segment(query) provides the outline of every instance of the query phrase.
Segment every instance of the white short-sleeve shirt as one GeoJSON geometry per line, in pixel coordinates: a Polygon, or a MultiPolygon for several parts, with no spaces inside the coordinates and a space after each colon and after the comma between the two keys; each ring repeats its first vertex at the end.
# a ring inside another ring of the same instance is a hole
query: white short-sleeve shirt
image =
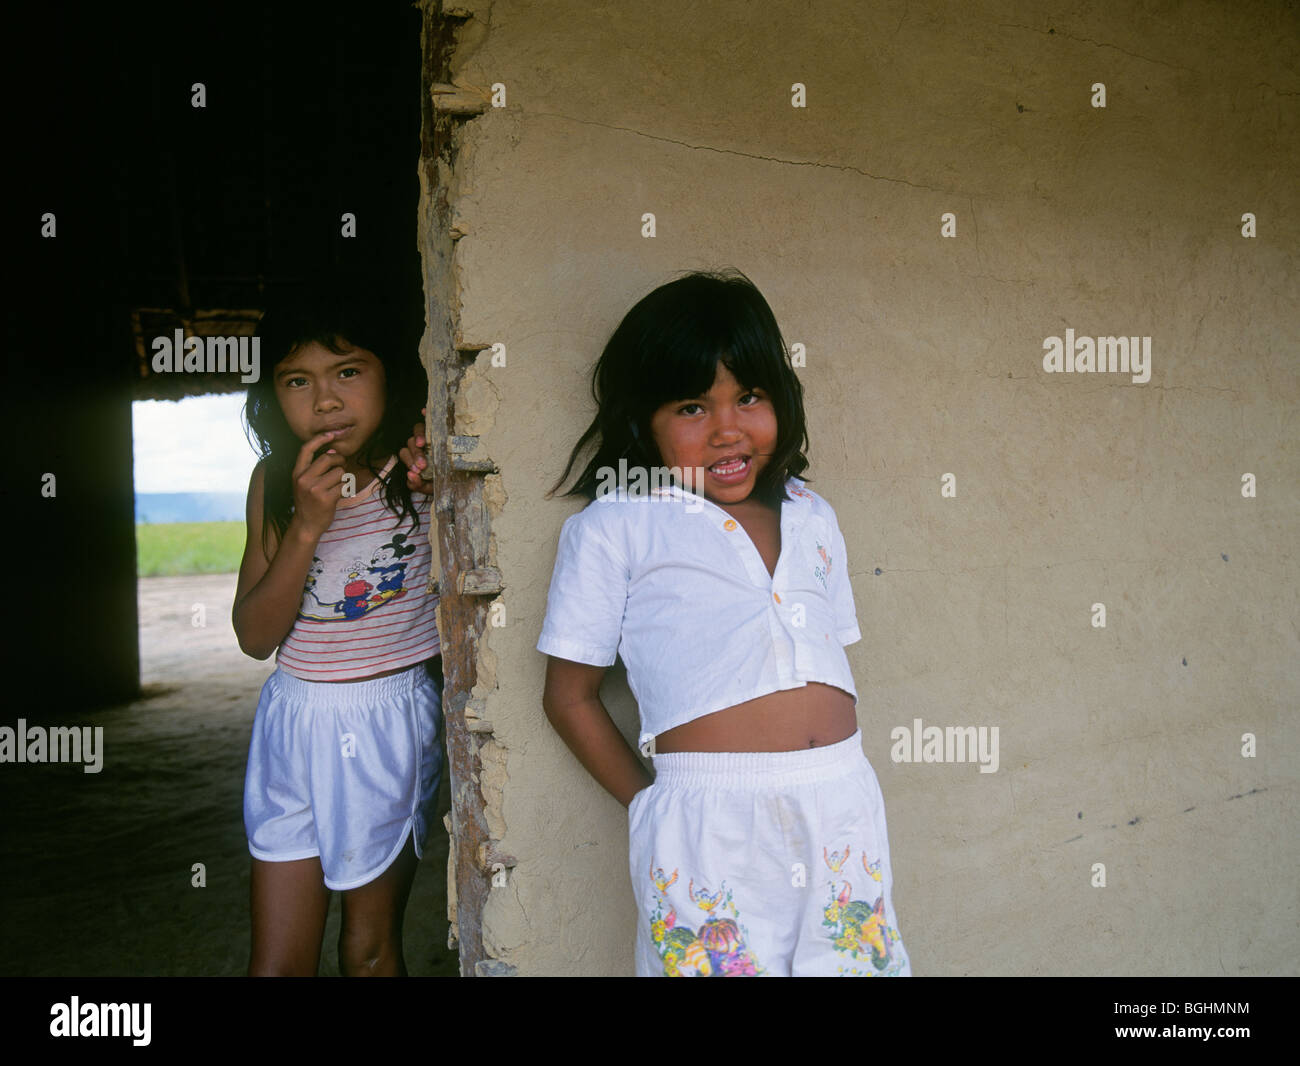
{"type": "Polygon", "coordinates": [[[741,524],[713,502],[676,487],[655,490],[648,499],[614,495],[598,498],[563,524],[538,650],[548,655],[597,666],[609,666],[621,655],[641,715],[641,742],[682,724],[775,691],[802,687],[811,681],[834,685],[858,699],[844,647],[860,639],[843,538],[831,505],[791,477],[781,509],[781,548],[774,576],[769,574],[760,554],[741,524]]]}

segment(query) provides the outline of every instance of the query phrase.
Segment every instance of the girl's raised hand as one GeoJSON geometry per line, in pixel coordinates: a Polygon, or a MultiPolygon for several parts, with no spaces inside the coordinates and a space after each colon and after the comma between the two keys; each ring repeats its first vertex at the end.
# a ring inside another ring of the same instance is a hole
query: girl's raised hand
{"type": "MultiPolygon", "coordinates": [[[[432,482],[421,476],[420,471],[429,466],[425,452],[426,442],[423,423],[417,423],[413,428],[412,435],[399,452],[399,459],[407,468],[407,483],[410,490],[430,494],[434,491],[432,482]]],[[[422,413],[427,415],[427,408],[422,408],[422,413]]]]}
{"type": "Polygon", "coordinates": [[[316,450],[336,436],[338,431],[331,430],[320,433],[306,441],[302,446],[292,471],[295,517],[307,532],[321,535],[329,528],[342,495],[343,476],[345,464],[343,458],[331,448],[313,460],[316,450]]]}

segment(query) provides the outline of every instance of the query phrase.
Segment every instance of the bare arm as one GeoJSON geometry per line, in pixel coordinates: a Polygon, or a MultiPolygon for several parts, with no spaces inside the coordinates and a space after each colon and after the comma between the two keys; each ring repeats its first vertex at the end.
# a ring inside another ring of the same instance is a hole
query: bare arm
{"type": "Polygon", "coordinates": [[[312,462],[312,451],[331,438],[324,433],[304,444],[295,468],[295,512],[282,540],[271,545],[272,558],[268,559],[262,541],[265,466],[259,462],[251,478],[246,514],[248,528],[246,546],[239,574],[231,620],[242,651],[259,661],[268,658],[291,631],[301,604],[304,585],[320,536],[328,527],[341,495],[343,460],[331,451],[312,462]]]}
{"type": "Polygon", "coordinates": [[[626,807],[635,795],[653,780],[614,724],[599,698],[598,690],[606,669],[549,656],[542,704],[549,721],[579,761],[597,782],[626,807]]]}

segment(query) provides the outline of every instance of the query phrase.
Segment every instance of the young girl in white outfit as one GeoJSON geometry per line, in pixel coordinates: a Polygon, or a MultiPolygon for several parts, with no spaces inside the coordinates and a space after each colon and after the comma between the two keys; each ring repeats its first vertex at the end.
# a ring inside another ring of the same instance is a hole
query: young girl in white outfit
{"type": "Polygon", "coordinates": [[[252,975],[316,975],[331,888],[344,894],[338,963],[345,976],[405,975],[401,924],[415,869],[432,821],[440,777],[440,646],[436,623],[437,596],[430,592],[429,496],[410,492],[419,483],[397,459],[425,390],[422,372],[383,307],[369,306],[348,292],[322,290],[268,311],[257,329],[266,365],[250,388],[245,416],[262,456],[250,480],[247,539],[232,620],[243,651],[260,660],[276,652],[277,668],[262,689],[251,738],[245,784],[244,819],[251,855],[252,975]]]}
{"type": "Polygon", "coordinates": [[[593,375],[598,414],[573,451],[557,490],[589,442],[596,452],[570,491],[594,501],[563,524],[539,650],[549,655],[543,703],[548,718],[586,769],[629,810],[630,869],[637,906],[636,973],[642,976],[911,975],[895,915],[884,806],[876,776],[862,750],[855,710],[857,694],[843,647],[860,639],[843,538],[831,507],[798,477],[808,466],[802,392],[770,308],[749,279],[733,274],[692,274],[654,290],[629,312],[606,347],[593,375]],[[641,717],[640,744],[654,759],[654,783],[599,701],[598,686],[616,654],[622,656],[641,717]]]}

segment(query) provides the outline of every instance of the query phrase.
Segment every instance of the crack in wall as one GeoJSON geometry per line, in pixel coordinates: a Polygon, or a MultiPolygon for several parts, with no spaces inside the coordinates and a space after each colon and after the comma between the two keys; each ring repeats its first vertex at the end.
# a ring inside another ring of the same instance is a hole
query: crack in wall
{"type": "Polygon", "coordinates": [[[1001,28],[1015,28],[1045,36],[1053,36],[1069,40],[1092,45],[1099,48],[1108,48],[1137,59],[1154,64],[1192,73],[1197,73],[1194,69],[1132,52],[1110,43],[1057,31],[1053,28],[1043,30],[1036,27],[1019,24],[997,24],[1001,28]]]}
{"type": "Polygon", "coordinates": [[[524,116],[547,117],[629,133],[639,137],[676,145],[693,150],[704,151],[790,166],[819,168],[859,174],[873,180],[889,182],[946,194],[955,195],[955,190],[916,183],[904,179],[875,174],[846,164],[836,164],[822,161],[788,159],[703,144],[696,144],[615,124],[599,122],[560,113],[536,111],[523,111],[524,116]]]}

